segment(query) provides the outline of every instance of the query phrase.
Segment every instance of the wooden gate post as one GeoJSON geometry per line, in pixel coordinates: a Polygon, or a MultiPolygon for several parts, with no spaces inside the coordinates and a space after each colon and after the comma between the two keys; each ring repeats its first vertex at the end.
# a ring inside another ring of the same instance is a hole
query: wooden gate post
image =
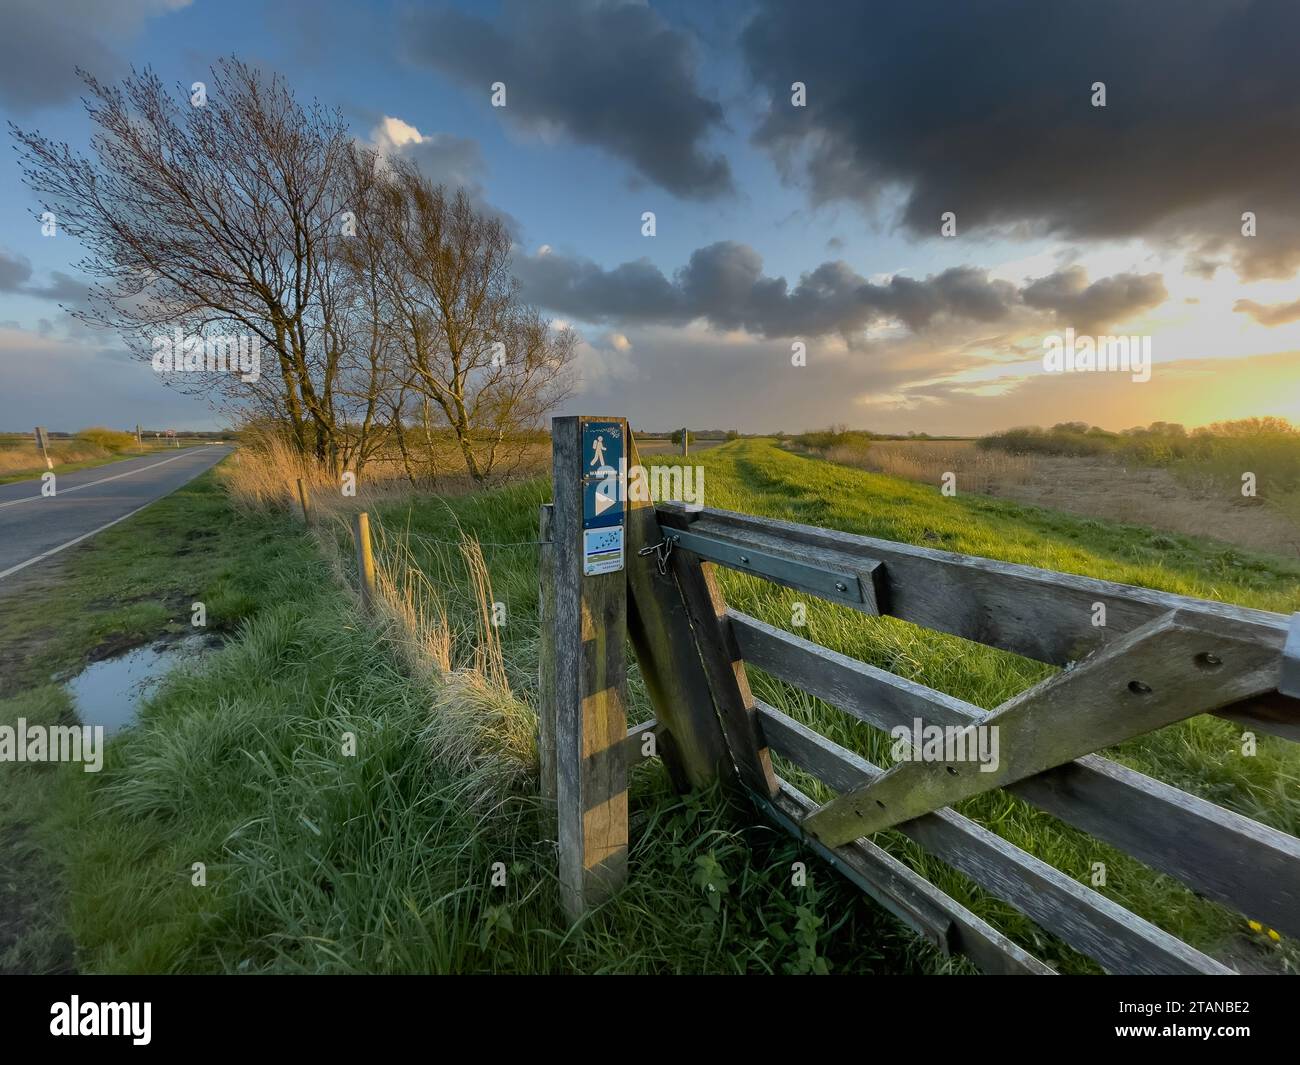
{"type": "Polygon", "coordinates": [[[541,504],[539,512],[539,607],[538,614],[540,630],[539,677],[540,700],[538,738],[541,798],[552,805],[557,801],[556,746],[555,719],[556,715],[555,608],[556,592],[552,514],[554,504],[541,504]]]}
{"type": "Polygon", "coordinates": [[[679,792],[707,785],[720,773],[729,783],[735,775],[686,609],[674,572],[666,564],[664,531],[660,528],[635,439],[630,432],[627,448],[628,462],[627,543],[628,629],[643,680],[658,722],[667,733],[660,736],[662,758],[679,792]]]}
{"type": "Polygon", "coordinates": [[[614,892],[626,880],[628,841],[627,773],[623,745],[626,735],[626,575],[624,501],[620,465],[625,456],[627,422],[618,418],[564,417],[552,420],[553,480],[549,570],[553,584],[553,652],[548,656],[553,673],[543,675],[543,698],[554,702],[543,710],[543,720],[554,722],[556,788],[561,892],[566,911],[572,920],[614,892]]]}

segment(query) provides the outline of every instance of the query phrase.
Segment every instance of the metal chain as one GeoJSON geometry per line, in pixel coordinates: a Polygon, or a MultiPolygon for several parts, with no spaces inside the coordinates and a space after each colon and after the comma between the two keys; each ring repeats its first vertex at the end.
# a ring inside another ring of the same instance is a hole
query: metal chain
{"type": "Polygon", "coordinates": [[[637,555],[642,556],[654,555],[660,576],[666,575],[667,563],[674,545],[678,538],[674,536],[669,536],[655,544],[650,545],[639,550],[637,555]]]}

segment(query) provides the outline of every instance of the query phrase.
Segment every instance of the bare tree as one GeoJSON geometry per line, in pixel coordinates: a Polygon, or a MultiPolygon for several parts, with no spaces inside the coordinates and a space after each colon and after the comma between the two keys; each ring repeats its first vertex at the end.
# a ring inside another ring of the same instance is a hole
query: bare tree
{"type": "Polygon", "coordinates": [[[406,371],[405,386],[422,400],[422,413],[432,407],[454,439],[472,479],[482,483],[500,463],[528,444],[527,434],[566,393],[577,337],[567,328],[558,330],[518,296],[518,284],[509,271],[512,240],[500,220],[476,209],[461,189],[452,194],[428,181],[415,168],[400,162],[393,165],[385,186],[386,205],[381,214],[389,234],[389,254],[383,259],[383,285],[393,317],[391,322],[406,371]]]}
{"type": "Polygon", "coordinates": [[[510,271],[511,238],[499,220],[474,208],[465,193],[434,186],[412,166],[353,143],[338,113],[300,105],[284,81],[232,58],[219,61],[203,100],[168,92],[153,71],[133,72],[118,88],[82,73],[90,92],[86,107],[94,129],[91,158],[11,123],[27,182],[64,231],[80,239],[88,252],[79,267],[95,279],[87,306],[73,312],[88,323],[115,330],[141,358],[150,358],[158,340],[176,332],[200,340],[235,334],[257,339],[273,364],[256,379],[212,371],[176,374],[168,382],[270,423],[284,424],[297,447],[334,470],[357,469],[395,442],[409,477],[420,464],[410,445],[407,421],[418,417],[431,452],[434,433],[450,438],[474,481],[482,482],[526,448],[544,413],[564,396],[577,338],[522,302],[510,271]]]}
{"type": "Polygon", "coordinates": [[[183,390],[213,393],[244,409],[251,405],[288,420],[297,446],[334,466],[342,456],[340,396],[344,333],[330,266],[350,192],[346,182],[350,140],[340,117],[317,106],[303,109],[279,76],[266,77],[237,59],[218,62],[203,101],[170,95],[153,71],[134,72],[118,88],[81,73],[91,93],[85,107],[94,127],[92,160],[38,134],[10,126],[22,157],[24,178],[65,231],[80,239],[88,251],[79,268],[96,278],[88,308],[73,312],[86,321],[116,330],[136,353],[148,358],[156,338],[178,328],[189,338],[234,332],[256,337],[274,363],[255,383],[227,373],[171,380],[183,390]]]}
{"type": "Polygon", "coordinates": [[[389,226],[384,213],[389,199],[382,193],[387,171],[381,155],[374,150],[352,144],[347,155],[345,180],[349,193],[340,239],[327,243],[333,299],[323,302],[332,312],[328,315],[330,347],[340,352],[343,371],[337,393],[350,416],[344,429],[345,445],[344,465],[361,472],[366,462],[390,444],[395,427],[402,449],[400,414],[407,376],[389,322],[393,313],[382,281],[389,250],[389,226]]]}

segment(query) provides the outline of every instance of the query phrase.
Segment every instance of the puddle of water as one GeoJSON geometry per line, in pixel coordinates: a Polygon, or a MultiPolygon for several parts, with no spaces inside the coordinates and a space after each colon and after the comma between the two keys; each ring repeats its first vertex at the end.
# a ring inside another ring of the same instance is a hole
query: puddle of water
{"type": "Polygon", "coordinates": [[[196,634],[174,642],[137,648],[122,655],[93,663],[65,684],[73,699],[78,717],[83,725],[102,726],[107,737],[133,722],[140,703],[154,691],[165,674],[180,662],[193,658],[211,647],[208,636],[196,634]]]}

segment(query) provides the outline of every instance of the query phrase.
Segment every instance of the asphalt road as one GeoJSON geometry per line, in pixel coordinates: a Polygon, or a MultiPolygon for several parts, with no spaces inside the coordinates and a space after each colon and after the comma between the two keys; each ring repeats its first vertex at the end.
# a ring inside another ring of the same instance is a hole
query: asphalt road
{"type": "Polygon", "coordinates": [[[169,455],[165,451],[56,476],[56,495],[42,497],[40,479],[0,485],[0,586],[21,572],[119,522],[175,490],[208,469],[233,450],[230,446],[214,445],[186,448],[169,455]]]}

